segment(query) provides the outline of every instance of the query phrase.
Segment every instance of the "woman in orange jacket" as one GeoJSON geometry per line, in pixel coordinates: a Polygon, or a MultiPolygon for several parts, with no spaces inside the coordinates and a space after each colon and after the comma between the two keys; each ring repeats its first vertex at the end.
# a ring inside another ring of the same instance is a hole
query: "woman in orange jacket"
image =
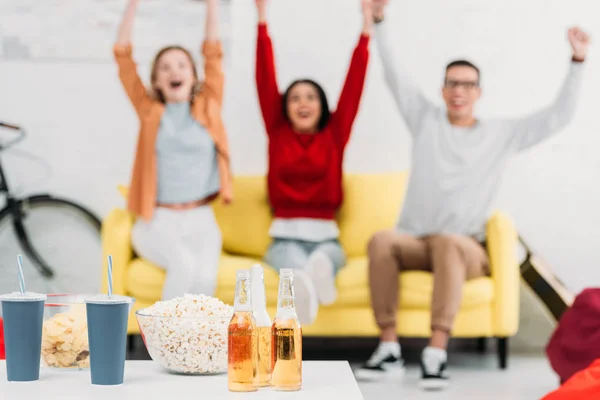
{"type": "Polygon", "coordinates": [[[131,34],[135,15],[139,0],[129,0],[123,17],[114,51],[120,79],[140,121],[140,130],[128,200],[128,208],[138,217],[132,232],[133,246],[138,255],[165,269],[167,274],[162,296],[166,300],[188,293],[214,295],[222,240],[210,203],[220,195],[225,204],[232,201],[232,195],[227,139],[220,113],[223,95],[222,47],[218,37],[218,0],[207,0],[206,32],[203,47],[205,81],[200,83],[194,61],[190,53],[182,47],[170,46],[159,51],[152,65],[150,88],[146,89],[139,76],[132,55],[131,34]]]}

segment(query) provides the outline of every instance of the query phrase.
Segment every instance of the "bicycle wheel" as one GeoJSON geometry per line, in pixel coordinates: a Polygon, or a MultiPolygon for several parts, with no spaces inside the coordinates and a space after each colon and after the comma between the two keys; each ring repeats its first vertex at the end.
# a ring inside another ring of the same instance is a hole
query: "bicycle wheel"
{"type": "Polygon", "coordinates": [[[0,287],[6,291],[15,290],[16,277],[15,260],[16,253],[22,253],[24,260],[24,272],[27,286],[27,290],[45,293],[97,293],[100,283],[100,268],[102,260],[100,232],[101,222],[95,215],[85,208],[71,201],[46,195],[37,195],[18,201],[14,204],[21,218],[21,224],[16,223],[10,204],[0,215],[0,267],[3,271],[0,275],[0,287]],[[51,277],[43,276],[39,261],[53,273],[51,277]],[[27,239],[24,244],[19,226],[22,226],[27,239]]]}

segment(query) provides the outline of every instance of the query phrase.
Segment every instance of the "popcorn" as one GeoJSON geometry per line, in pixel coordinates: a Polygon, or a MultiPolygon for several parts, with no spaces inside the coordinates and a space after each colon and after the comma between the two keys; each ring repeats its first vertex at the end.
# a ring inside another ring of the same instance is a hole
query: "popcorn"
{"type": "Polygon", "coordinates": [[[187,374],[209,374],[222,373],[227,370],[227,348],[228,342],[227,333],[228,325],[233,313],[233,308],[216,298],[210,296],[185,294],[184,296],[167,301],[158,302],[146,309],[141,311],[138,320],[150,356],[171,371],[187,374]]]}
{"type": "Polygon", "coordinates": [[[89,368],[89,351],[86,309],[84,304],[75,304],[68,312],[57,314],[44,321],[42,335],[42,360],[45,366],[60,368],[65,368],[82,369],[89,368]]]}

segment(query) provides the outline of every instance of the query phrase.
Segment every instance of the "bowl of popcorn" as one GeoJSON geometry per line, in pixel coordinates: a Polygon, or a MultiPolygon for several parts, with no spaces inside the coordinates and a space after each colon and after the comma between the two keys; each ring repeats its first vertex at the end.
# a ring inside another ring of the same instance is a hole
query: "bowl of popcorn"
{"type": "Polygon", "coordinates": [[[233,308],[216,298],[208,296],[187,294],[181,297],[166,301],[157,302],[153,306],[137,311],[136,316],[145,345],[151,358],[168,371],[173,373],[195,375],[209,375],[227,373],[228,326],[233,314],[233,308]]]}
{"type": "Polygon", "coordinates": [[[89,370],[89,351],[86,306],[84,302],[85,295],[65,294],[48,294],[44,309],[44,317],[42,335],[41,366],[67,370],[89,370]]]}

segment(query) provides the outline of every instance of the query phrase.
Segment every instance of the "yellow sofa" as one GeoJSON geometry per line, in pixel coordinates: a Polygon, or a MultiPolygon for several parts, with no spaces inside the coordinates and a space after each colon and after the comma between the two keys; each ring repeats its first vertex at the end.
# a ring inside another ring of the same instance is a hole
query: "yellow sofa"
{"type": "MultiPolygon", "coordinates": [[[[340,240],[348,256],[348,262],[336,278],[340,296],[334,304],[320,309],[317,319],[312,325],[303,327],[304,336],[341,337],[373,337],[379,335],[371,311],[368,285],[366,247],[370,237],[377,231],[394,228],[402,205],[408,173],[388,173],[383,174],[346,174],[344,178],[345,201],[339,213],[340,240]]],[[[462,305],[456,320],[453,337],[488,337],[508,338],[517,332],[519,316],[519,270],[516,256],[517,234],[511,219],[505,214],[496,212],[487,223],[487,239],[492,276],[475,279],[465,284],[462,305]]],[[[223,235],[223,249],[218,278],[217,298],[233,305],[236,269],[249,268],[253,263],[260,262],[270,242],[268,231],[272,218],[266,195],[266,181],[264,176],[239,176],[234,179],[235,202],[227,207],[216,201],[213,206],[223,235]]],[[[160,299],[165,273],[160,268],[136,256],[132,249],[130,237],[134,219],[133,214],[120,207],[109,213],[102,226],[103,255],[113,254],[113,289],[115,293],[132,296],[137,299],[129,322],[128,333],[140,333],[134,314],[135,310],[149,306],[160,299]]],[[[428,337],[430,332],[430,301],[432,290],[432,274],[425,272],[403,272],[400,292],[397,335],[405,337],[428,337]]],[[[265,268],[265,280],[268,308],[273,317],[276,308],[278,277],[273,269],[265,268]]],[[[103,289],[106,290],[106,273],[103,271],[103,289]]],[[[506,342],[501,342],[504,354],[506,342]]]]}

